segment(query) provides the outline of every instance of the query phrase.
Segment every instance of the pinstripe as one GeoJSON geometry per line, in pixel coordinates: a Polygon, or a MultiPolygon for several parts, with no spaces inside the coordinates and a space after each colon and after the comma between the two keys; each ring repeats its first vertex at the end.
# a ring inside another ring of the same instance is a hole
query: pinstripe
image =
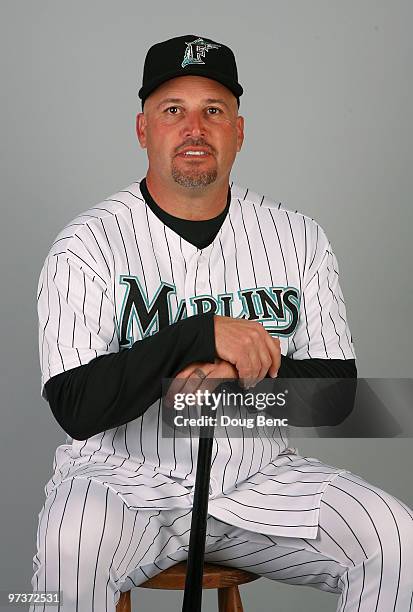
{"type": "Polygon", "coordinates": [[[208,258],[208,279],[210,290],[210,294],[213,295],[213,290],[211,282],[211,258],[214,246],[215,246],[216,242],[217,241],[214,241],[214,245],[208,258]]]}
{"type": "Polygon", "coordinates": [[[107,268],[108,273],[110,276],[110,270],[109,265],[104,254],[99,241],[97,239],[95,233],[94,233],[90,224],[86,222],[84,225],[89,231],[92,236],[94,241],[93,244],[97,244],[96,245],[105,264],[107,268]]]}
{"type": "Polygon", "coordinates": [[[257,212],[257,210],[256,206],[253,206],[257,224],[259,231],[266,258],[268,270],[270,277],[272,287],[274,284],[273,277],[270,263],[267,249],[263,235],[261,226],[257,212]]]}
{"type": "Polygon", "coordinates": [[[70,253],[78,260],[82,262],[82,265],[84,265],[94,274],[102,280],[102,282],[105,282],[102,276],[97,273],[95,269],[91,267],[91,265],[87,262],[78,254],[74,251],[71,248],[67,247],[66,251],[70,253]]]}
{"type": "Polygon", "coordinates": [[[161,463],[161,459],[159,451],[159,446],[161,437],[160,432],[160,427],[161,407],[161,399],[159,399],[157,403],[157,422],[156,443],[156,451],[158,459],[158,466],[160,467],[161,463]]]}
{"type": "MultiPolygon", "coordinates": [[[[139,565],[146,556],[147,555],[149,551],[154,545],[157,538],[165,527],[171,527],[175,522],[181,518],[180,516],[173,518],[172,522],[167,524],[166,526],[164,525],[159,526],[158,530],[154,536],[151,542],[147,548],[144,551],[136,565],[139,565]]],[[[190,511],[189,511],[183,516],[188,516],[190,515],[190,511]]],[[[183,533],[188,533],[188,529],[183,533]]]]}
{"type": "Polygon", "coordinates": [[[353,565],[353,566],[357,565],[355,563],[349,556],[346,552],[342,545],[329,533],[320,525],[319,527],[321,531],[325,533],[336,545],[342,551],[344,555],[353,565]]]}
{"type": "Polygon", "coordinates": [[[334,328],[334,331],[337,336],[337,340],[339,348],[343,356],[343,360],[345,358],[345,354],[340,342],[340,336],[338,332],[337,331],[336,325],[333,318],[331,314],[331,312],[329,312],[329,316],[331,321],[334,328]]]}
{"type": "MultiPolygon", "coordinates": [[[[115,202],[120,204],[126,208],[130,210],[130,208],[123,200],[111,198],[108,198],[103,201],[105,202],[115,202]]],[[[110,212],[106,209],[101,209],[104,210],[107,212],[110,212]]],[[[130,193],[132,192],[125,191],[125,193],[130,193]]]]}
{"type": "Polygon", "coordinates": [[[375,609],[376,610],[378,609],[383,577],[383,547],[381,539],[374,522],[370,514],[363,506],[359,500],[354,496],[339,487],[335,485],[330,485],[333,487],[338,489],[349,496],[362,506],[367,514],[376,533],[380,547],[381,553],[380,579],[379,583],[377,599],[375,609]]]}
{"type": "Polygon", "coordinates": [[[56,245],[59,242],[63,240],[69,240],[74,236],[76,236],[76,234],[72,234],[74,235],[65,236],[58,238],[53,241],[52,246],[56,245]]]}
{"type": "Polygon", "coordinates": [[[251,248],[250,242],[247,229],[245,225],[244,215],[243,212],[243,208],[240,200],[238,200],[239,204],[242,222],[246,240],[248,247],[253,275],[255,285],[257,285],[257,281],[254,264],[254,259],[253,254],[251,248]]]}
{"type": "Polygon", "coordinates": [[[319,295],[320,291],[320,280],[318,270],[316,273],[318,286],[317,295],[317,300],[319,305],[320,327],[320,333],[323,343],[326,357],[328,357],[328,355],[326,343],[323,331],[323,322],[322,311],[322,307],[319,295]]]}
{"type": "Polygon", "coordinates": [[[185,273],[185,275],[187,271],[187,267],[186,260],[183,253],[182,248],[182,237],[180,237],[179,241],[180,247],[183,263],[184,263],[185,273]]]}
{"type": "Polygon", "coordinates": [[[224,273],[223,277],[224,283],[224,288],[226,294],[227,292],[226,275],[226,271],[225,258],[221,237],[219,237],[219,241],[221,252],[224,269],[224,273]]]}
{"type": "MultiPolygon", "coordinates": [[[[92,210],[100,211],[108,213],[110,215],[114,214],[108,209],[104,207],[100,206],[93,206],[92,210]]],[[[116,201],[109,198],[103,201],[105,202],[116,201]]]]}
{"type": "MultiPolygon", "coordinates": [[[[194,290],[193,288],[194,295],[197,295],[197,281],[199,265],[199,258],[197,258],[196,265],[194,280],[194,290]]],[[[202,255],[202,248],[201,250],[201,257],[202,255]]]]}
{"type": "Polygon", "coordinates": [[[225,430],[227,437],[228,444],[230,449],[230,453],[224,466],[223,471],[223,476],[221,484],[221,491],[224,496],[225,492],[224,494],[225,487],[225,479],[227,468],[231,460],[233,453],[233,449],[230,441],[230,437],[228,435],[228,431],[226,426],[225,430]]]}
{"type": "Polygon", "coordinates": [[[241,289],[240,277],[239,275],[238,264],[237,245],[234,227],[231,218],[231,209],[230,209],[227,216],[230,225],[232,230],[233,240],[234,251],[234,255],[236,270],[237,274],[238,288],[241,289]]]}
{"type": "MultiPolygon", "coordinates": [[[[167,237],[166,226],[165,224],[163,228],[164,232],[165,243],[167,247],[167,248],[170,265],[170,271],[172,279],[173,284],[176,285],[173,271],[172,258],[168,240],[167,237]]],[[[178,310],[178,297],[176,293],[174,294],[177,308],[178,310]]]]}
{"type": "MultiPolygon", "coordinates": [[[[176,535],[172,535],[168,538],[163,546],[158,553],[155,559],[154,563],[160,559],[161,558],[161,554],[171,541],[177,537],[182,537],[186,535],[189,537],[190,533],[190,528],[187,528],[182,532],[176,535]]],[[[174,521],[166,526],[167,527],[171,526],[177,519],[174,519],[174,521]]]]}
{"type": "MultiPolygon", "coordinates": [[[[357,610],[359,611],[361,606],[364,588],[365,582],[365,569],[364,560],[361,565],[363,572],[363,577],[360,595],[359,598],[359,602],[357,610]]],[[[395,604],[396,606],[396,601],[395,604]]]]}
{"type": "Polygon", "coordinates": [[[317,253],[319,234],[319,227],[317,223],[316,226],[316,239],[314,251],[313,256],[309,265],[308,269],[312,269],[311,268],[314,262],[317,253]]]}
{"type": "MultiPolygon", "coordinates": [[[[119,572],[120,568],[126,557],[128,553],[131,546],[133,545],[135,533],[136,523],[139,516],[139,510],[135,513],[134,518],[134,523],[131,536],[128,545],[122,558],[116,569],[117,572],[119,572]]],[[[142,538],[143,536],[145,534],[142,534],[142,538]]],[[[159,515],[159,510],[158,513],[159,515]]]]}
{"type": "Polygon", "coordinates": [[[109,489],[106,490],[105,505],[105,510],[103,526],[101,535],[98,548],[94,574],[92,594],[92,605],[94,605],[95,598],[96,580],[99,562],[99,558],[100,554],[106,526],[107,516],[108,499],[109,489]]]}
{"type": "Polygon", "coordinates": [[[84,500],[82,511],[81,519],[79,529],[79,538],[78,542],[77,561],[77,565],[76,588],[76,612],[78,612],[79,602],[79,573],[80,557],[81,543],[83,523],[84,515],[87,499],[88,494],[91,483],[90,480],[87,485],[86,494],[84,500]]]}
{"type": "MultiPolygon", "coordinates": [[[[62,525],[65,517],[67,505],[72,490],[73,484],[73,480],[70,483],[70,488],[66,498],[61,516],[58,532],[58,585],[57,589],[60,593],[61,587],[61,553],[60,549],[61,545],[61,535],[62,525]]],[[[58,612],[60,612],[60,601],[58,607],[58,612]]],[[[56,497],[57,490],[56,489],[55,496],[56,497]]],[[[45,549],[46,551],[46,546],[45,549]]]]}
{"type": "MultiPolygon", "coordinates": [[[[245,443],[244,428],[241,429],[242,437],[242,447],[241,456],[237,471],[236,480],[238,483],[242,462],[244,457],[245,447],[245,443]]],[[[239,406],[238,408],[238,412],[240,417],[241,417],[241,410],[239,406]]]]}
{"type": "MultiPolygon", "coordinates": [[[[36,590],[39,590],[39,573],[40,568],[43,572],[44,576],[44,590],[46,589],[47,581],[47,570],[49,566],[47,564],[47,546],[46,544],[48,532],[49,519],[51,510],[56,498],[57,491],[54,492],[54,497],[50,504],[47,515],[47,520],[44,531],[44,546],[41,550],[40,543],[41,532],[40,525],[37,534],[37,547],[39,551],[42,550],[44,557],[44,562],[41,566],[41,560],[42,554],[36,554],[34,558],[38,560],[35,565],[37,569],[32,581],[36,583],[36,590]]],[[[57,590],[60,590],[60,547],[58,550],[59,557],[58,582],[58,586],[57,590]]],[[[46,501],[40,514],[41,519],[43,520],[46,507],[46,501]]],[[[60,527],[59,529],[59,545],[60,543],[60,527]]],[[[63,521],[64,513],[63,511],[61,522],[63,521]]],[[[58,604],[58,610],[60,610],[60,604],[58,604]]],[[[45,605],[43,605],[43,610],[45,609],[45,605]]]]}
{"type": "Polygon", "coordinates": [[[346,525],[351,532],[358,543],[364,554],[367,559],[367,555],[358,537],[357,536],[349,523],[343,516],[339,511],[326,501],[322,500],[322,502],[338,515],[340,518],[346,525]]]}
{"type": "Polygon", "coordinates": [[[348,573],[344,573],[344,578],[347,582],[347,587],[345,591],[344,592],[345,600],[344,598],[342,606],[344,607],[340,608],[341,612],[344,612],[347,601],[348,593],[350,589],[350,585],[348,575],[348,573]]]}
{"type": "Polygon", "coordinates": [[[285,276],[285,280],[287,285],[289,285],[289,281],[288,276],[286,261],[279,232],[273,214],[273,212],[270,208],[269,210],[271,218],[277,238],[281,255],[283,263],[285,276]]]}
{"type": "MultiPolygon", "coordinates": [[[[302,289],[302,272],[300,266],[299,260],[296,243],[294,236],[294,233],[292,228],[290,216],[286,210],[285,212],[288,222],[291,235],[292,244],[293,244],[297,267],[299,284],[300,294],[302,301],[304,309],[304,314],[306,323],[305,328],[308,340],[308,346],[311,342],[310,337],[308,330],[308,324],[307,311],[305,303],[305,293],[302,289]]],[[[312,357],[308,348],[307,347],[306,351],[309,358],[312,357]]]]}
{"type": "Polygon", "coordinates": [[[83,278],[83,295],[82,310],[83,320],[86,327],[87,325],[86,316],[85,312],[86,292],[86,276],[84,272],[82,267],[79,269],[81,269],[83,278]]]}
{"type": "Polygon", "coordinates": [[[146,205],[144,209],[145,210],[147,226],[148,228],[149,236],[151,244],[153,255],[157,268],[159,276],[159,280],[161,281],[161,275],[158,258],[157,255],[157,250],[154,245],[152,233],[150,225],[148,211],[149,209],[146,205]]]}
{"type": "Polygon", "coordinates": [[[138,239],[137,239],[135,226],[134,222],[134,218],[131,209],[130,211],[131,225],[133,230],[133,234],[136,248],[138,255],[140,263],[140,265],[146,293],[148,293],[148,289],[145,272],[139,247],[138,239]]]}
{"type": "Polygon", "coordinates": [[[189,476],[193,474],[194,468],[194,462],[193,445],[192,432],[192,428],[190,424],[189,427],[189,436],[190,456],[190,462],[191,466],[189,471],[185,474],[185,479],[188,479],[189,476]]]}
{"type": "MultiPolygon", "coordinates": [[[[41,363],[43,363],[44,357],[44,349],[45,337],[46,329],[50,319],[50,309],[49,286],[48,282],[49,277],[47,273],[46,274],[47,302],[47,312],[46,321],[43,327],[42,333],[41,350],[41,363]]],[[[48,272],[49,262],[49,258],[48,258],[45,265],[46,265],[46,272],[47,272],[48,272]]],[[[49,367],[49,375],[50,373],[50,365],[49,367]]]]}
{"type": "Polygon", "coordinates": [[[128,254],[126,247],[125,242],[121,228],[119,222],[118,217],[116,214],[115,217],[116,222],[119,232],[124,250],[125,254],[125,259],[128,270],[128,274],[130,275],[130,266],[128,254]]]}
{"type": "MultiPolygon", "coordinates": [[[[108,246],[111,253],[112,258],[113,262],[113,270],[115,270],[115,259],[113,251],[104,225],[103,218],[100,219],[102,229],[108,246]]],[[[115,291],[115,285],[113,283],[113,293],[114,313],[114,317],[115,321],[119,321],[119,318],[117,312],[116,300],[115,291]]]]}
{"type": "MultiPolygon", "coordinates": [[[[46,546],[47,538],[47,534],[49,525],[50,513],[52,505],[49,508],[47,515],[47,519],[45,528],[44,541],[44,565],[45,569],[44,576],[44,590],[46,591],[48,587],[47,574],[47,544],[46,546]]],[[[56,499],[56,495],[55,493],[55,497],[56,499]]]]}
{"type": "MultiPolygon", "coordinates": [[[[303,527],[307,525],[301,524],[296,523],[288,525],[284,523],[277,523],[273,521],[270,522],[254,520],[247,519],[232,510],[226,509],[226,512],[233,516],[237,517],[239,519],[243,519],[245,523],[249,524],[249,529],[254,530],[254,526],[258,529],[258,525],[263,526],[261,525],[268,526],[281,526],[285,529],[297,529],[297,527],[303,527]]],[[[314,524],[309,526],[316,527],[318,526],[314,524]]],[[[291,513],[291,509],[287,512],[291,513]]],[[[307,509],[304,511],[308,511],[307,509]]]]}
{"type": "Polygon", "coordinates": [[[106,612],[108,612],[108,601],[110,590],[109,591],[110,575],[111,571],[113,567],[116,554],[120,546],[123,539],[123,534],[125,518],[125,504],[122,504],[122,519],[119,538],[118,539],[117,544],[115,549],[109,566],[108,577],[106,584],[105,607],[106,612]]]}
{"type": "MultiPolygon", "coordinates": [[[[57,333],[56,342],[57,350],[59,354],[61,361],[63,369],[65,369],[63,356],[62,355],[59,344],[60,329],[61,321],[61,310],[60,295],[58,292],[58,316],[57,333]]],[[[55,273],[53,279],[54,281],[57,272],[58,262],[57,257],[56,259],[56,264],[55,273]]]]}
{"type": "MultiPolygon", "coordinates": [[[[349,338],[347,329],[346,320],[342,315],[340,312],[340,305],[338,300],[335,294],[331,289],[328,278],[327,276],[327,283],[333,298],[337,305],[337,313],[339,317],[343,322],[346,336],[346,337],[351,351],[351,343],[349,338]]],[[[330,268],[331,267],[327,266],[328,271],[330,272],[330,268]]],[[[332,257],[332,254],[330,252],[329,257],[332,257]]],[[[336,272],[333,267],[334,272],[337,274],[337,272],[336,272]]],[[[340,300],[343,304],[343,302],[340,297],[340,300]]]]}
{"type": "MultiPolygon", "coordinates": [[[[276,233],[280,251],[283,263],[285,277],[285,281],[288,287],[289,283],[290,284],[288,276],[286,261],[279,232],[274,217],[273,212],[271,208],[267,209],[269,210],[271,217],[272,222],[276,233]]],[[[296,346],[293,338],[292,337],[291,341],[294,347],[294,351],[296,351],[296,346]]],[[[293,355],[290,356],[293,358],[293,355]]]]}
{"type": "MultiPolygon", "coordinates": [[[[327,277],[327,286],[331,293],[333,298],[337,304],[337,313],[340,319],[346,324],[346,320],[340,314],[338,301],[331,288],[329,282],[328,275],[327,277]]],[[[340,347],[341,351],[340,338],[340,337],[337,333],[338,337],[338,343],[340,347]]],[[[329,266],[328,265],[327,268],[329,272],[330,270],[329,266]]],[[[333,324],[335,328],[335,325],[333,319],[332,320],[333,324]]],[[[343,358],[345,358],[344,350],[343,353],[343,358]]],[[[347,339],[350,345],[348,338],[347,339]]],[[[330,313],[330,317],[331,319],[331,315],[330,313]]]]}
{"type": "Polygon", "coordinates": [[[84,248],[88,251],[88,253],[95,263],[98,265],[98,261],[97,260],[94,256],[92,252],[90,252],[85,241],[80,237],[78,233],[74,233],[73,238],[75,238],[79,240],[82,244],[84,248]]]}
{"type": "Polygon", "coordinates": [[[304,232],[304,249],[303,274],[304,277],[305,273],[305,269],[306,271],[308,253],[307,250],[307,226],[306,217],[304,216],[302,217],[304,232]]]}
{"type": "Polygon", "coordinates": [[[120,464],[119,467],[122,467],[127,460],[131,458],[131,453],[129,450],[127,442],[127,437],[128,431],[131,427],[130,423],[126,423],[124,429],[123,434],[124,440],[124,444],[127,454],[127,455],[120,464]]]}
{"type": "MultiPolygon", "coordinates": [[[[100,333],[101,327],[102,308],[103,304],[103,291],[101,294],[101,298],[99,310],[98,324],[99,326],[98,330],[98,334],[100,333]]],[[[108,343],[106,346],[108,347],[108,343]]]]}
{"type": "Polygon", "coordinates": [[[143,430],[145,418],[145,414],[143,414],[141,420],[140,425],[139,440],[140,446],[139,450],[142,457],[142,465],[145,465],[146,461],[146,457],[143,450],[143,430]]]}

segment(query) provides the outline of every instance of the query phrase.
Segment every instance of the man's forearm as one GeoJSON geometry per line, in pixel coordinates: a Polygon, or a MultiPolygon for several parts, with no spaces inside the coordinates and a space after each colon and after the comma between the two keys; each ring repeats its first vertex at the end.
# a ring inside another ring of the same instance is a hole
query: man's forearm
{"type": "Polygon", "coordinates": [[[48,400],[52,411],[59,424],[72,438],[83,440],[105,430],[120,426],[141,416],[162,394],[162,379],[174,377],[183,367],[195,361],[214,361],[215,353],[213,325],[212,317],[208,315],[200,315],[185,319],[166,328],[154,335],[134,343],[130,349],[97,357],[90,362],[52,377],[45,385],[48,400]]]}

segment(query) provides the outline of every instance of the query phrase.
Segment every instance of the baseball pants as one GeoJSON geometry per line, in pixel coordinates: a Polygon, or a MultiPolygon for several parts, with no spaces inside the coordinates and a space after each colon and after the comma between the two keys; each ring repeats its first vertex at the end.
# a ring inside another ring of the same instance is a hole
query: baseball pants
{"type": "MultiPolygon", "coordinates": [[[[244,569],[273,580],[296,585],[309,585],[338,595],[338,612],[413,612],[413,511],[401,501],[353,474],[346,473],[336,477],[327,487],[321,500],[318,535],[316,539],[278,537],[242,530],[208,515],[205,561],[244,569]]],[[[33,559],[32,591],[63,591],[63,604],[51,606],[46,604],[31,605],[30,612],[50,611],[59,612],[114,612],[121,592],[131,589],[163,570],[187,558],[191,516],[189,510],[131,510],[113,490],[91,479],[74,478],[60,484],[47,498],[39,516],[37,536],[37,552],[33,559]]]]}

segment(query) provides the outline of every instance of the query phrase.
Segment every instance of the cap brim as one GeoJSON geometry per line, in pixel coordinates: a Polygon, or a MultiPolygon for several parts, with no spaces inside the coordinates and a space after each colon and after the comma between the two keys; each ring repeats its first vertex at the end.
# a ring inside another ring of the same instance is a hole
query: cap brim
{"type": "Polygon", "coordinates": [[[229,79],[224,75],[215,71],[208,70],[208,74],[205,74],[205,70],[197,66],[189,66],[183,75],[182,70],[177,70],[165,73],[156,78],[155,78],[139,90],[138,95],[142,100],[146,99],[159,85],[175,77],[190,76],[199,76],[216,80],[228,88],[237,98],[243,94],[243,89],[241,85],[235,81],[229,79]]]}

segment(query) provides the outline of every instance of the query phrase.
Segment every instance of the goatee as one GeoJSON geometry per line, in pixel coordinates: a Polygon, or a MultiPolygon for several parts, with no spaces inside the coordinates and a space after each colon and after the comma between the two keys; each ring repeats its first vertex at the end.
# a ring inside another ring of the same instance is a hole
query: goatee
{"type": "Polygon", "coordinates": [[[214,182],[217,178],[217,170],[213,169],[206,171],[190,171],[184,172],[178,168],[173,164],[172,167],[172,176],[175,182],[182,186],[190,188],[195,188],[208,185],[214,182]]]}

